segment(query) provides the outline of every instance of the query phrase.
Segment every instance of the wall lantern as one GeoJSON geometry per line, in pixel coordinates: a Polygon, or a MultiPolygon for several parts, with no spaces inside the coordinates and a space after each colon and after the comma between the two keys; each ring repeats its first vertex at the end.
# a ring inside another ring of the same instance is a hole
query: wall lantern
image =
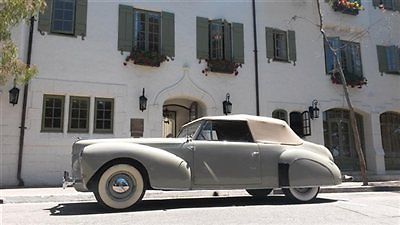
{"type": "Polygon", "coordinates": [[[319,113],[318,102],[317,100],[314,100],[313,99],[312,104],[309,108],[309,112],[311,120],[312,119],[319,118],[319,113]]]}
{"type": "Polygon", "coordinates": [[[229,99],[230,99],[230,95],[228,92],[226,95],[226,99],[227,100],[223,101],[223,113],[226,115],[230,114],[232,111],[232,104],[229,99]]]}
{"type": "Polygon", "coordinates": [[[139,102],[139,109],[143,112],[145,109],[146,111],[147,103],[147,98],[145,96],[145,88],[143,88],[143,92],[141,97],[140,95],[139,102]]]}
{"type": "Polygon", "coordinates": [[[12,104],[13,104],[13,106],[18,103],[19,94],[19,90],[18,88],[14,86],[13,88],[9,90],[9,103],[12,104]]]}

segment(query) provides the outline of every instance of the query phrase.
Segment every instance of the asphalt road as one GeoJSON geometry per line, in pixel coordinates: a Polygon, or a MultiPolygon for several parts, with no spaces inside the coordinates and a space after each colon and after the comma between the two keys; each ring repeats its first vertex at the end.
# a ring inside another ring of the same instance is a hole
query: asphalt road
{"type": "Polygon", "coordinates": [[[190,198],[170,199],[154,199],[144,200],[140,207],[122,212],[114,212],[105,210],[95,202],[86,201],[82,202],[53,202],[5,204],[0,205],[1,224],[7,225],[20,224],[75,224],[105,224],[109,225],[132,224],[137,225],[141,224],[152,225],[171,224],[176,225],[180,224],[189,225],[198,224],[202,225],[211,224],[243,224],[247,225],[258,224],[294,224],[298,225],[323,224],[358,224],[362,225],[377,224],[400,225],[400,192],[365,192],[361,193],[342,193],[320,194],[316,202],[307,204],[294,204],[289,202],[282,196],[276,195],[260,200],[245,196],[233,197],[190,198]]]}

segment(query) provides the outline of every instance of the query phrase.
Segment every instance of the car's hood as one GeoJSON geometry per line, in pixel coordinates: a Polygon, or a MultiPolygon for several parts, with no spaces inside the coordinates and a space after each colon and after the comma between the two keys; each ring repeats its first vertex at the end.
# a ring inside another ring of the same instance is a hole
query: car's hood
{"type": "Polygon", "coordinates": [[[177,149],[181,147],[187,140],[186,138],[112,138],[108,139],[94,139],[80,140],[74,143],[75,148],[74,146],[73,154],[79,153],[74,151],[78,151],[89,145],[100,143],[133,143],[145,145],[157,148],[163,149],[169,151],[177,149]],[[78,149],[77,146],[81,146],[78,149]]]}

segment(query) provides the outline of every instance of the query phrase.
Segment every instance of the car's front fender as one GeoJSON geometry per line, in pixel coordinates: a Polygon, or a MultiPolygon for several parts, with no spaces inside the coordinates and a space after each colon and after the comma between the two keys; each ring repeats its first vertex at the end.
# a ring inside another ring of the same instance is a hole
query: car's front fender
{"type": "Polygon", "coordinates": [[[82,153],[82,170],[83,180],[87,186],[88,182],[104,164],[116,159],[130,159],[135,160],[143,165],[148,174],[149,182],[152,188],[159,189],[189,189],[191,184],[191,172],[185,160],[162,149],[156,148],[134,143],[97,143],[85,147],[82,153]]]}
{"type": "Polygon", "coordinates": [[[341,183],[341,174],[339,168],[329,158],[304,149],[289,149],[281,154],[279,163],[282,165],[280,168],[286,168],[281,170],[279,176],[286,176],[288,182],[283,182],[282,186],[299,187],[314,186],[335,185],[341,183]]]}

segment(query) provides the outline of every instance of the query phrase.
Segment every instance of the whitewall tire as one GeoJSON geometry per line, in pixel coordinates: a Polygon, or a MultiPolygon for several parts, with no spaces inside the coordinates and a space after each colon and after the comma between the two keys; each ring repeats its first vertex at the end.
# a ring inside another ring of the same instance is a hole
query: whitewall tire
{"type": "Polygon", "coordinates": [[[144,181],[143,177],[139,170],[131,165],[125,164],[118,164],[108,168],[101,176],[98,182],[97,186],[97,190],[95,193],[96,199],[102,204],[112,209],[125,209],[130,207],[140,202],[145,192],[145,188],[144,181]]]}
{"type": "Polygon", "coordinates": [[[305,188],[285,188],[281,190],[284,192],[285,196],[292,200],[294,200],[300,202],[308,202],[314,200],[318,194],[320,189],[319,187],[309,187],[305,188]]]}

